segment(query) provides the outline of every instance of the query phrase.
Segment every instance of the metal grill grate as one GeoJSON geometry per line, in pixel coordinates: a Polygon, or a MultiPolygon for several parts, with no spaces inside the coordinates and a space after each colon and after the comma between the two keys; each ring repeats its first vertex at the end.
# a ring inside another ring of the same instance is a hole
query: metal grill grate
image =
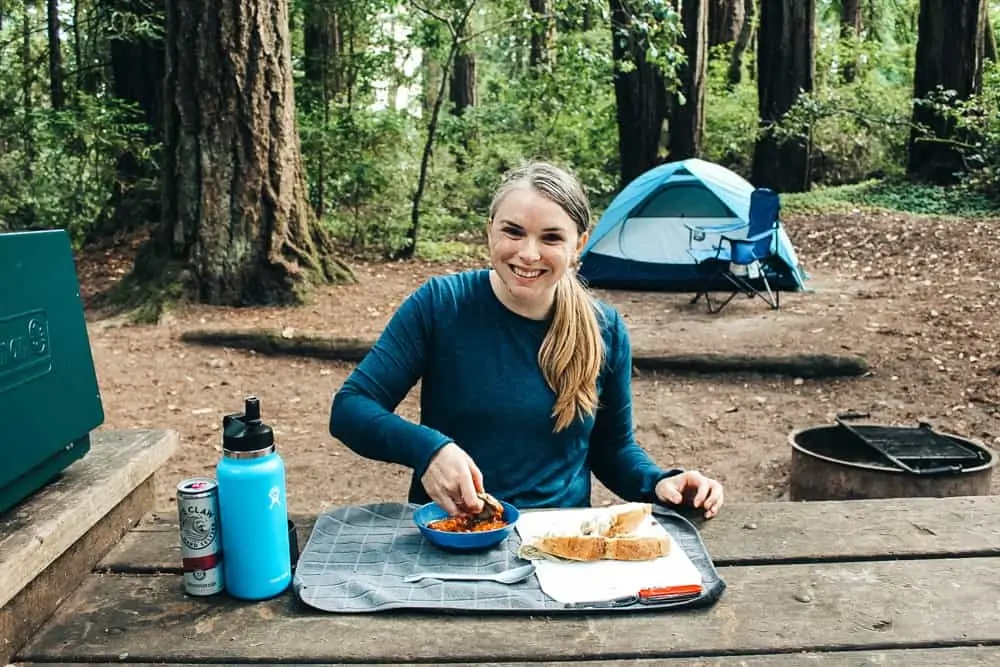
{"type": "Polygon", "coordinates": [[[899,468],[915,474],[933,474],[957,472],[983,461],[982,453],[965,445],[945,435],[935,432],[929,424],[922,422],[916,427],[892,427],[869,425],[850,425],[837,417],[836,422],[880,456],[899,468]]]}

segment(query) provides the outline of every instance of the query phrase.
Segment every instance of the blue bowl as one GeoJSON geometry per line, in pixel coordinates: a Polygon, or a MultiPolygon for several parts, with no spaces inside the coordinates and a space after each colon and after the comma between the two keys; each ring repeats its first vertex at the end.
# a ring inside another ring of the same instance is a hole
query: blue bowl
{"type": "Polygon", "coordinates": [[[435,503],[431,502],[420,507],[414,512],[413,519],[420,532],[434,545],[444,550],[456,552],[467,552],[484,551],[500,543],[510,535],[519,517],[519,511],[512,505],[504,501],[500,501],[504,509],[504,521],[508,524],[501,528],[485,531],[463,533],[442,531],[435,530],[428,527],[429,523],[442,519],[448,518],[448,513],[435,503]]]}

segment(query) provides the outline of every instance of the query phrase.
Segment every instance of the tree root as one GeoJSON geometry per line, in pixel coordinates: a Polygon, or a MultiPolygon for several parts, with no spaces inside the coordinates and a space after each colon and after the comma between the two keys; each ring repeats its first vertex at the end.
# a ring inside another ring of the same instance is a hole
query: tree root
{"type": "MultiPolygon", "coordinates": [[[[823,354],[796,354],[777,356],[704,353],[700,354],[672,354],[655,351],[633,350],[633,367],[640,370],[701,374],[737,373],[775,375],[803,378],[855,377],[864,375],[869,369],[867,361],[861,357],[823,354]]],[[[180,339],[188,343],[251,350],[264,354],[308,357],[334,361],[359,362],[375,342],[371,339],[326,337],[315,335],[286,335],[277,330],[259,329],[238,331],[228,330],[194,330],[182,333],[180,339]]]]}

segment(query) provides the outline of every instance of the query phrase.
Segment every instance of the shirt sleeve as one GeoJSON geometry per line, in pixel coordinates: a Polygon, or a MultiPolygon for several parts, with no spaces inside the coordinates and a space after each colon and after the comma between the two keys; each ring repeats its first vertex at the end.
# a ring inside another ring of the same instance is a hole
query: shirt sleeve
{"type": "Polygon", "coordinates": [[[611,310],[611,341],[607,351],[606,374],[590,442],[588,457],[592,473],[611,491],[627,502],[658,502],[655,496],[655,486],[663,478],[678,474],[683,471],[679,469],[663,470],[635,440],[633,431],[631,381],[632,359],[631,344],[626,326],[617,312],[611,310]]]}
{"type": "Polygon", "coordinates": [[[428,282],[406,299],[393,316],[374,345],[333,398],[329,427],[330,433],[358,454],[367,458],[404,465],[414,469],[418,479],[423,475],[432,456],[451,439],[436,430],[407,420],[393,412],[424,373],[433,336],[433,286],[428,282]]]}

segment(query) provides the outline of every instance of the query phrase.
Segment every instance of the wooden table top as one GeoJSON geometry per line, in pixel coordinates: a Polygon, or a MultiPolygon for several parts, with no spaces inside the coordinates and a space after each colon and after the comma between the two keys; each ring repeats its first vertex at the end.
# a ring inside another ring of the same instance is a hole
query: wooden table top
{"type": "MultiPolygon", "coordinates": [[[[414,613],[332,614],[315,611],[297,602],[290,591],[272,600],[249,604],[224,597],[196,598],[183,594],[176,518],[152,514],[130,531],[16,657],[21,662],[240,663],[467,663],[471,664],[566,663],[589,659],[603,663],[736,667],[878,665],[963,667],[1000,664],[1000,496],[802,503],[780,502],[729,504],[718,518],[699,524],[704,541],[729,589],[711,609],[547,616],[414,613]]],[[[297,517],[302,544],[312,528],[310,517],[297,517]]]]}

